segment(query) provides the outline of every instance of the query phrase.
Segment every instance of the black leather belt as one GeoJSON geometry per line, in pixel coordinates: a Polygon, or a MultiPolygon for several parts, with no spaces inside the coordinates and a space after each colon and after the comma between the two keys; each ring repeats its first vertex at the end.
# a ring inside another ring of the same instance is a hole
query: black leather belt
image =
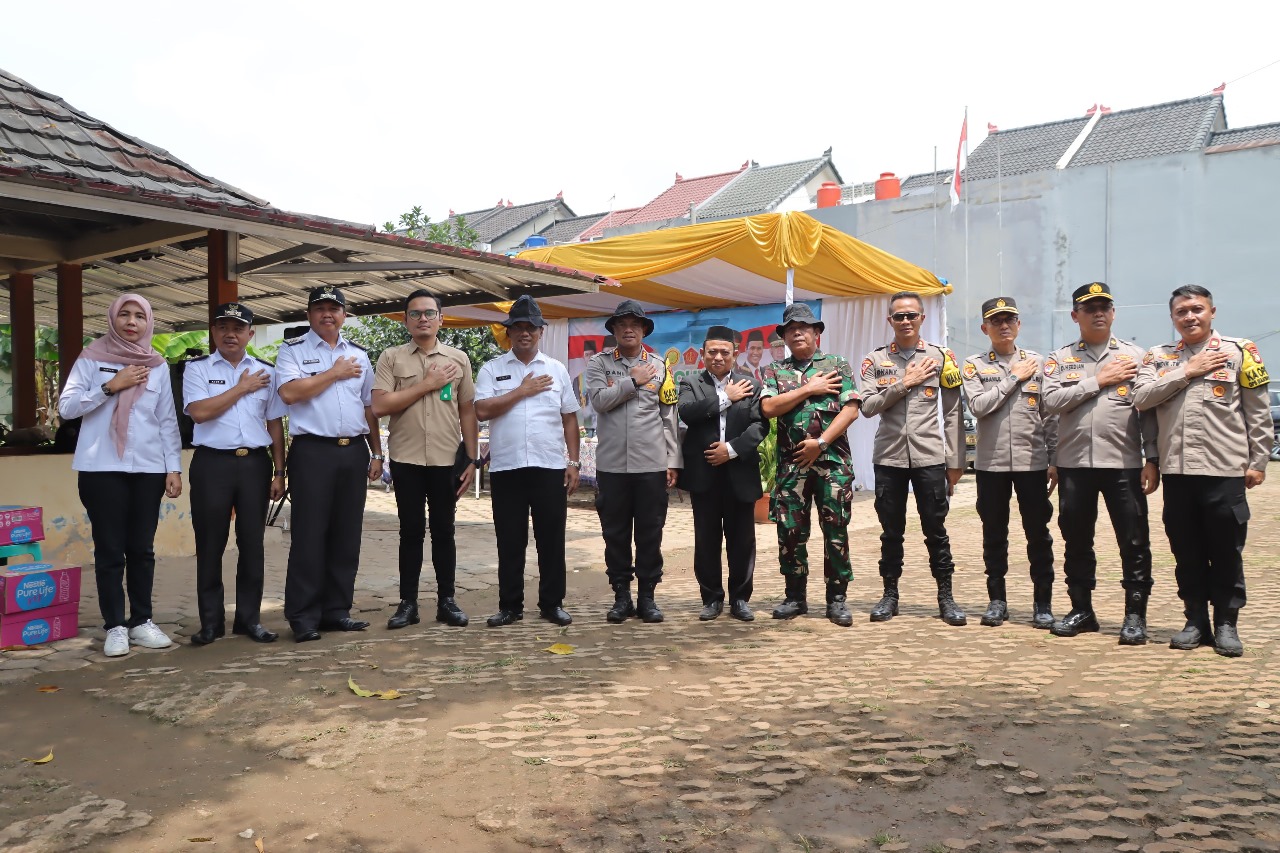
{"type": "Polygon", "coordinates": [[[270,447],[244,447],[228,449],[215,448],[204,446],[197,446],[196,449],[205,452],[223,455],[230,455],[240,457],[244,457],[254,453],[267,453],[270,447]]]}
{"type": "Polygon", "coordinates": [[[343,437],[333,437],[308,434],[294,435],[292,440],[299,441],[309,441],[341,446],[347,446],[354,443],[363,441],[365,436],[343,437]]]}

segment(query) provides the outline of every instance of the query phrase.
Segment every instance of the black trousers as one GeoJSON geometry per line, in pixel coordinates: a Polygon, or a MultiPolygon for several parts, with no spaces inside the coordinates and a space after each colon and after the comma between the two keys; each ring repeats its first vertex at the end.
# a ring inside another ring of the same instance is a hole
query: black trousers
{"type": "Polygon", "coordinates": [[[539,575],[538,606],[540,610],[558,607],[563,603],[566,584],[565,540],[567,517],[567,494],[564,483],[565,469],[528,467],[490,473],[492,496],[492,513],[498,553],[499,609],[522,613],[524,602],[524,574],[531,516],[538,557],[539,575]]]}
{"type": "Polygon", "coordinates": [[[160,505],[164,494],[166,475],[161,473],[80,472],[78,476],[79,497],[89,516],[94,544],[95,578],[104,629],[125,626],[132,628],[152,619],[152,590],[155,564],[154,537],[158,525],[160,505]],[[126,586],[129,608],[128,620],[125,613],[126,586]]]}
{"type": "Polygon", "coordinates": [[[362,528],[370,453],[363,437],[351,437],[349,445],[339,446],[336,439],[306,435],[293,438],[288,457],[291,506],[291,542],[286,579],[285,616],[295,633],[316,629],[322,624],[349,617],[359,565],[362,528]]]}
{"type": "Polygon", "coordinates": [[[1148,594],[1152,586],[1152,570],[1147,501],[1141,487],[1141,469],[1059,468],[1059,528],[1064,541],[1064,573],[1068,586],[1092,591],[1096,586],[1096,559],[1094,540],[1098,509],[1098,495],[1102,495],[1116,535],[1122,566],[1122,585],[1125,590],[1148,594]]]}
{"type": "Polygon", "coordinates": [[[611,585],[630,584],[633,575],[644,585],[656,585],[662,581],[663,559],[661,551],[662,534],[667,512],[666,470],[648,473],[631,473],[597,472],[598,489],[595,504],[600,518],[605,547],[606,572],[611,585]],[[635,549],[634,567],[632,561],[632,547],[633,533],[635,549]]]}
{"type": "Polygon", "coordinates": [[[234,511],[237,550],[235,625],[259,624],[265,572],[264,539],[270,487],[274,468],[268,448],[253,449],[246,456],[237,456],[233,452],[196,447],[190,468],[190,498],[196,547],[196,578],[198,610],[202,627],[222,628],[225,624],[223,557],[234,511]]]}
{"type": "Polygon", "coordinates": [[[424,466],[392,460],[390,464],[400,525],[399,540],[399,556],[400,598],[405,601],[417,602],[424,555],[424,546],[429,516],[431,541],[431,555],[439,599],[455,596],[456,562],[455,522],[458,483],[451,466],[424,466]]]}
{"type": "Polygon", "coordinates": [[[883,579],[896,580],[902,576],[904,555],[903,544],[905,531],[908,485],[913,489],[930,562],[931,573],[937,579],[953,576],[954,568],[945,521],[949,506],[945,464],[908,468],[874,465],[875,483],[875,508],[882,528],[879,573],[883,579]]]}
{"type": "Polygon", "coordinates": [[[694,571],[704,604],[725,600],[726,592],[721,569],[722,541],[728,558],[728,597],[730,601],[749,601],[753,591],[753,578],[756,554],[756,542],[753,501],[744,502],[736,498],[728,477],[719,469],[714,470],[712,488],[707,492],[690,493],[695,534],[694,571]]]}
{"type": "Polygon", "coordinates": [[[1188,602],[1209,601],[1217,608],[1240,609],[1247,603],[1242,556],[1250,513],[1246,498],[1244,478],[1170,474],[1164,476],[1164,525],[1176,563],[1175,574],[1179,597],[1188,602]]]}
{"type": "Polygon", "coordinates": [[[1053,508],[1048,496],[1046,471],[1006,472],[976,471],[977,500],[976,505],[983,527],[983,555],[987,577],[1002,580],[1008,573],[1008,539],[1011,499],[1016,492],[1023,530],[1027,540],[1027,555],[1030,565],[1030,577],[1035,585],[1052,585],[1054,579],[1052,539],[1048,526],[1053,514],[1053,508]]]}

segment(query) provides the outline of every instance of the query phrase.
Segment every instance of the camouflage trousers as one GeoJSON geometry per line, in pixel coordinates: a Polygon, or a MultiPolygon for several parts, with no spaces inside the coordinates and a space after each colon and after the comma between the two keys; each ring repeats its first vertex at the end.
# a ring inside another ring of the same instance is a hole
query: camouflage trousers
{"type": "Polygon", "coordinates": [[[818,465],[805,469],[791,464],[780,468],[770,502],[772,513],[777,525],[780,568],[782,575],[808,575],[807,543],[810,533],[812,504],[817,501],[820,529],[824,542],[824,576],[828,582],[853,580],[848,541],[848,525],[850,521],[853,473],[848,465],[818,465]]]}

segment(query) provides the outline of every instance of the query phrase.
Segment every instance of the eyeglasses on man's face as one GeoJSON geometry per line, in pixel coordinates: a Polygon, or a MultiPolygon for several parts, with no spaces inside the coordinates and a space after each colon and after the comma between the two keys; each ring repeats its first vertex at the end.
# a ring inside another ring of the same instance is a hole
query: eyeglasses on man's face
{"type": "Polygon", "coordinates": [[[438,318],[440,311],[433,309],[428,309],[424,310],[408,310],[407,315],[410,320],[418,320],[424,318],[430,320],[438,318]]]}
{"type": "Polygon", "coordinates": [[[894,322],[905,322],[914,321],[922,316],[921,312],[909,311],[902,312],[897,312],[890,315],[889,319],[894,322]]]}

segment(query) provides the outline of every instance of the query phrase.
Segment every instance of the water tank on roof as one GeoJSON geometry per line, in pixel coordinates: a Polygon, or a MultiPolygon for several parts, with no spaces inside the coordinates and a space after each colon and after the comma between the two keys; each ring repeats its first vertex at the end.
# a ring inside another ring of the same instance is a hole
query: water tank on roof
{"type": "Polygon", "coordinates": [[[899,198],[901,195],[901,184],[899,179],[891,172],[883,172],[875,183],[874,192],[874,196],[876,200],[899,198]]]}
{"type": "Polygon", "coordinates": [[[828,181],[823,183],[817,191],[817,208],[824,208],[837,206],[841,203],[842,193],[840,186],[836,183],[828,181]]]}
{"type": "Polygon", "coordinates": [[[548,246],[548,241],[546,237],[541,235],[531,235],[525,240],[525,248],[538,248],[548,246]]]}

